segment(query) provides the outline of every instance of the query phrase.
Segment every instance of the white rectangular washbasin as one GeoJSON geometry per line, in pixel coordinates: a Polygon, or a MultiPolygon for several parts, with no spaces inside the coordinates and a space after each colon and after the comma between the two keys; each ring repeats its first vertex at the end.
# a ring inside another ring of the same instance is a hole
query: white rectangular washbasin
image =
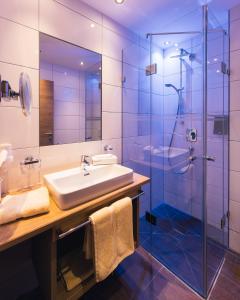
{"type": "Polygon", "coordinates": [[[89,174],[84,176],[83,168],[79,167],[45,175],[44,180],[52,196],[59,208],[65,210],[83,203],[127,185],[133,182],[133,170],[129,168],[116,164],[111,165],[87,166],[86,168],[89,174]]]}

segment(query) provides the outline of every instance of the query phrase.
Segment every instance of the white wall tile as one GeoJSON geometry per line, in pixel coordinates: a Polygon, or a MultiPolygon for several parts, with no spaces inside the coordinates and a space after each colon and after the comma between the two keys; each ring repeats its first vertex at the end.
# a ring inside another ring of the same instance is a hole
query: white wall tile
{"type": "Polygon", "coordinates": [[[1,129],[0,134],[0,143],[10,143],[14,149],[18,148],[35,147],[39,145],[39,109],[33,108],[30,116],[26,117],[22,112],[21,108],[11,107],[1,107],[0,110],[1,129]]]}
{"type": "Polygon", "coordinates": [[[229,245],[230,249],[231,249],[236,252],[239,253],[240,253],[240,233],[238,233],[232,230],[230,230],[229,233],[229,245]]]}
{"type": "Polygon", "coordinates": [[[19,3],[19,0],[11,0],[9,1],[2,1],[1,4],[0,16],[21,24],[28,26],[35,29],[38,29],[38,0],[21,0],[21,3],[19,3]]]}
{"type": "MultiPolygon", "coordinates": [[[[139,94],[138,90],[136,90],[124,88],[123,91],[123,106],[122,108],[123,112],[134,113],[138,113],[139,105],[138,107],[139,94]]],[[[145,100],[144,102],[146,102],[145,100]]]]}
{"type": "Polygon", "coordinates": [[[60,116],[79,116],[80,110],[80,103],[76,102],[72,102],[58,101],[54,101],[54,114],[60,116]]]}
{"type": "Polygon", "coordinates": [[[233,22],[231,22],[230,29],[230,50],[232,51],[240,49],[240,42],[239,35],[240,21],[240,17],[239,19],[233,22]]]}
{"type": "Polygon", "coordinates": [[[103,55],[108,56],[112,58],[116,59],[120,61],[122,58],[122,51],[124,47],[123,42],[123,38],[116,33],[106,28],[103,28],[103,32],[102,47],[103,55]]]}
{"type": "Polygon", "coordinates": [[[231,75],[230,79],[231,81],[240,80],[240,50],[236,50],[238,51],[232,51],[230,54],[230,69],[231,75]]]}
{"type": "Polygon", "coordinates": [[[103,112],[102,115],[102,126],[103,140],[108,139],[121,138],[122,134],[121,133],[121,128],[122,118],[121,113],[115,113],[103,112]]]}
{"type": "Polygon", "coordinates": [[[230,225],[229,223],[230,229],[231,229],[235,231],[240,233],[240,223],[239,219],[240,215],[240,202],[238,202],[232,201],[230,198],[229,208],[230,206],[230,225]]]}
{"type": "Polygon", "coordinates": [[[240,142],[234,141],[230,141],[230,170],[239,171],[240,171],[240,142]]]}
{"type": "Polygon", "coordinates": [[[78,90],[80,86],[79,79],[79,72],[73,70],[62,66],[57,65],[53,65],[53,80],[55,85],[58,86],[71,88],[76,89],[78,90]]]}
{"type": "Polygon", "coordinates": [[[136,43],[138,43],[139,39],[138,35],[131,31],[125,27],[124,27],[109,17],[104,15],[102,17],[103,24],[102,22],[104,28],[107,28],[111,30],[121,36],[131,40],[132,41],[136,43]]]}
{"type": "Polygon", "coordinates": [[[79,90],[71,88],[66,87],[54,86],[54,98],[58,101],[65,101],[76,102],[80,102],[78,101],[83,99],[79,99],[79,90]]]}
{"type": "Polygon", "coordinates": [[[79,130],[75,130],[71,129],[73,130],[55,130],[54,133],[54,144],[64,144],[73,143],[77,143],[81,141],[80,136],[79,130]]]}
{"type": "Polygon", "coordinates": [[[56,2],[60,3],[84,16],[100,24],[102,24],[102,16],[100,12],[89,6],[81,1],[77,0],[56,0],[56,2]]]}
{"type": "Polygon", "coordinates": [[[122,113],[124,114],[123,131],[123,136],[124,138],[129,137],[134,137],[138,135],[138,127],[139,123],[138,122],[139,116],[137,114],[127,113],[122,113]]]}
{"type": "Polygon", "coordinates": [[[239,127],[240,115],[240,111],[232,111],[230,114],[230,140],[236,141],[240,141],[240,132],[239,127]]]}
{"type": "Polygon", "coordinates": [[[230,22],[231,22],[235,20],[240,19],[240,5],[236,5],[238,6],[234,6],[230,11],[230,22]]]}
{"type": "Polygon", "coordinates": [[[0,56],[0,60],[3,62],[30,67],[38,69],[39,67],[38,54],[39,56],[39,36],[37,31],[4,19],[0,18],[0,33],[1,39],[0,56]]]}
{"type": "Polygon", "coordinates": [[[111,58],[104,56],[102,56],[102,79],[103,83],[110,84],[108,85],[113,85],[121,87],[122,73],[122,67],[121,62],[111,58]]]}
{"type": "Polygon", "coordinates": [[[71,116],[63,115],[61,116],[55,115],[54,120],[54,128],[55,130],[59,130],[63,129],[68,130],[75,129],[75,130],[79,129],[79,116],[71,116]]]}
{"type": "Polygon", "coordinates": [[[234,200],[235,201],[240,203],[240,172],[230,171],[230,185],[229,189],[230,195],[230,199],[234,200]]]}
{"type": "Polygon", "coordinates": [[[231,99],[230,104],[230,109],[231,111],[240,110],[240,81],[231,81],[230,84],[230,95],[231,99]]]}
{"type": "Polygon", "coordinates": [[[102,110],[108,112],[121,112],[122,110],[122,92],[120,87],[104,84],[102,86],[102,110]]]}
{"type": "Polygon", "coordinates": [[[73,11],[68,9],[62,5],[54,1],[40,0],[40,15],[39,30],[44,33],[51,35],[64,40],[80,46],[100,53],[102,52],[101,38],[102,34],[102,29],[100,25],[94,22],[73,11]],[[94,29],[90,26],[94,23],[94,29]]]}

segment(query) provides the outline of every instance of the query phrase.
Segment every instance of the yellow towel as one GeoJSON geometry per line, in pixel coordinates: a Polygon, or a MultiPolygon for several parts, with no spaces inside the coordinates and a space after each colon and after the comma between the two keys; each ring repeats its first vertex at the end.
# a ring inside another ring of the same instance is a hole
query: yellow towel
{"type": "Polygon", "coordinates": [[[114,212],[116,224],[116,231],[115,235],[117,247],[118,260],[119,262],[134,252],[134,246],[133,229],[133,225],[132,214],[133,216],[132,207],[132,200],[128,197],[125,198],[116,202],[112,204],[113,209],[114,207],[114,212]]]}
{"type": "Polygon", "coordinates": [[[95,270],[96,282],[104,280],[118,265],[123,259],[134,252],[133,230],[132,211],[132,202],[130,198],[125,198],[118,201],[109,207],[106,207],[92,214],[90,218],[93,229],[93,241],[95,270]]]}
{"type": "Polygon", "coordinates": [[[1,200],[0,207],[0,225],[14,221],[20,218],[24,218],[35,215],[48,212],[49,210],[49,204],[50,206],[48,191],[45,187],[42,187],[37,189],[20,194],[14,195],[8,195],[1,200]]]}

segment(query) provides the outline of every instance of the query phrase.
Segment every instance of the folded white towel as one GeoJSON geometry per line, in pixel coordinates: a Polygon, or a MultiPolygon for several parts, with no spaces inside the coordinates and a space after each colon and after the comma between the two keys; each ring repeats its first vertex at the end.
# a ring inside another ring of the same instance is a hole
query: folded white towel
{"type": "Polygon", "coordinates": [[[0,207],[0,225],[14,221],[20,218],[24,218],[32,216],[39,214],[48,212],[50,204],[48,190],[44,187],[42,187],[31,191],[16,195],[8,195],[1,200],[0,207]]]}
{"type": "Polygon", "coordinates": [[[117,156],[113,154],[98,154],[100,155],[96,155],[92,156],[92,164],[95,165],[104,165],[113,164],[117,164],[117,156]]]}

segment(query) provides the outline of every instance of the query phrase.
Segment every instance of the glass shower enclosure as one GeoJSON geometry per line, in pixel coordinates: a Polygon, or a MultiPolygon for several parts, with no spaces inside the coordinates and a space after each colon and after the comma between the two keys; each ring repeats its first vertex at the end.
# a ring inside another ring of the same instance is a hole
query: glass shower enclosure
{"type": "Polygon", "coordinates": [[[123,50],[123,86],[122,90],[123,106],[123,163],[138,172],[151,178],[151,182],[145,189],[145,196],[141,199],[140,220],[140,245],[203,297],[207,297],[224,258],[225,249],[228,245],[228,100],[228,33],[219,23],[206,5],[187,15],[188,22],[182,21],[176,24],[179,31],[173,31],[148,34],[147,39],[140,47],[133,46],[123,50]]]}

